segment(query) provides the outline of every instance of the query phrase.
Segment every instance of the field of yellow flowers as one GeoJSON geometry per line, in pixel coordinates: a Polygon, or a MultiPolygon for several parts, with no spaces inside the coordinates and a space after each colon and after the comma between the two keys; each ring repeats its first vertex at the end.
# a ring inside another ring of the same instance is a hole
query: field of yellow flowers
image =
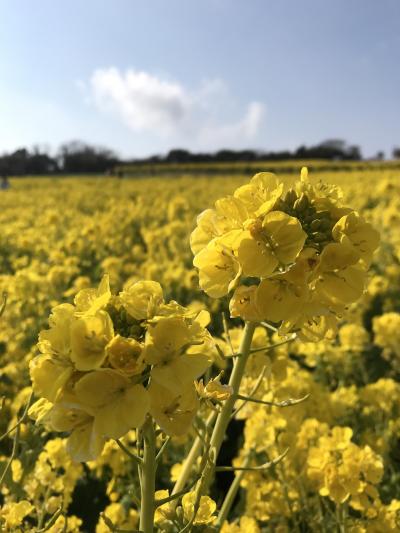
{"type": "Polygon", "coordinates": [[[362,170],[314,171],[289,191],[297,177],[291,174],[250,182],[250,175],[190,176],[133,179],[93,178],[32,178],[11,180],[11,188],[0,192],[0,526],[2,532],[82,532],[135,531],[251,533],[270,532],[382,533],[400,531],[400,170],[370,167],[362,170]],[[232,379],[246,353],[247,360],[236,386],[232,379]],[[234,190],[247,216],[229,199],[234,190]],[[150,469],[154,473],[153,485],[143,478],[150,469]],[[211,210],[217,200],[218,221],[211,210]]]}

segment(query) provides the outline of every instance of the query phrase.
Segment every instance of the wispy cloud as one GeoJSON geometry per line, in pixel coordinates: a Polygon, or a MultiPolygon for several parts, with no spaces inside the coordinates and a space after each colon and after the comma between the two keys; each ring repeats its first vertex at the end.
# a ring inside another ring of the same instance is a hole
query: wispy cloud
{"type": "Polygon", "coordinates": [[[134,132],[146,132],[162,138],[167,137],[170,142],[180,142],[193,148],[204,149],[211,149],[223,146],[242,146],[256,138],[265,115],[265,107],[263,103],[254,101],[248,103],[244,110],[239,108],[225,83],[218,79],[204,81],[198,88],[191,89],[176,81],[154,75],[147,72],[130,69],[123,72],[114,67],[95,70],[86,86],[90,99],[99,110],[109,114],[121,121],[134,132]],[[236,116],[235,120],[227,119],[227,116],[236,116]]]}

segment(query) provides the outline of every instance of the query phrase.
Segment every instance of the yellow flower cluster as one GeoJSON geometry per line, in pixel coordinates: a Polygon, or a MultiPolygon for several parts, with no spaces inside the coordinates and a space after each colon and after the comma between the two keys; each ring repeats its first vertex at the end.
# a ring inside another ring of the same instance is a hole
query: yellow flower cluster
{"type": "MultiPolygon", "coordinates": [[[[35,520],[39,524],[44,524],[46,516],[52,516],[60,509],[67,509],[71,502],[74,489],[83,472],[82,466],[72,461],[66,449],[65,439],[57,438],[47,441],[32,467],[26,460],[15,459],[11,466],[11,483],[15,486],[21,485],[23,492],[30,501],[17,498],[15,501],[11,490],[10,498],[5,506],[0,509],[0,525],[4,526],[4,531],[24,531],[23,527],[26,520],[35,520]]],[[[79,527],[82,521],[77,517],[70,514],[66,525],[64,516],[60,516],[48,531],[55,533],[62,531],[74,532],[79,531],[79,527]]]]}
{"type": "Polygon", "coordinates": [[[337,317],[363,293],[367,270],[379,241],[379,234],[359,213],[340,204],[341,193],[336,188],[314,187],[308,180],[307,169],[303,168],[300,181],[284,193],[284,186],[273,174],[261,173],[254,176],[249,184],[239,187],[232,195],[217,201],[214,209],[207,209],[197,218],[197,226],[191,236],[191,248],[195,255],[194,264],[199,270],[201,288],[213,298],[220,298],[235,289],[230,305],[231,316],[256,321],[267,320],[281,325],[282,334],[295,330],[306,340],[318,340],[326,336],[332,337],[336,330],[337,317]]]}
{"type": "Polygon", "coordinates": [[[375,317],[373,320],[374,343],[383,349],[383,356],[390,361],[395,367],[400,368],[400,313],[391,312],[375,317]]]}
{"type": "MultiPolygon", "coordinates": [[[[0,530],[25,533],[45,528],[52,533],[139,529],[140,483],[133,461],[112,439],[105,442],[102,454],[83,467],[72,460],[65,446],[87,426],[96,443],[95,427],[120,430],[126,421],[119,396],[133,406],[127,418],[137,414],[143,404],[132,401],[132,391],[137,385],[147,399],[148,411],[173,435],[158,462],[156,499],[170,498],[172,485],[182,473],[192,440],[209,438],[203,426],[232,394],[227,383],[233,354],[238,353],[243,330],[237,318],[222,328],[221,311],[228,311],[227,297],[210,298],[198,289],[197,271],[193,268],[188,239],[198,213],[219,198],[216,227],[203,240],[202,247],[212,251],[211,241],[220,239],[227,265],[233,256],[232,292],[282,279],[289,288],[306,249],[312,250],[305,297],[320,304],[314,325],[303,324],[299,340],[281,336],[261,323],[255,330],[250,354],[234,410],[237,419],[222,446],[224,466],[237,453],[232,465],[259,468],[290,448],[280,464],[240,473],[240,491],[221,529],[225,533],[236,532],[347,531],[351,533],[399,532],[400,497],[399,480],[400,401],[398,331],[400,292],[399,171],[374,168],[335,172],[318,171],[318,179],[343,187],[347,203],[343,205],[338,189],[307,184],[305,173],[297,185],[291,175],[282,175],[283,188],[272,209],[263,214],[250,213],[249,220],[262,220],[253,226],[232,213],[239,193],[229,196],[231,190],[250,187],[246,176],[192,176],[114,181],[106,178],[12,180],[12,186],[1,198],[0,225],[0,308],[6,291],[8,301],[0,320],[0,479],[0,530]],[[359,217],[353,211],[340,215],[344,205],[352,205],[367,222],[359,237],[372,243],[369,223],[380,231],[382,244],[373,256],[365,291],[355,303],[344,301],[347,285],[340,277],[355,269],[365,277],[368,260],[344,234],[359,217]],[[330,242],[320,241],[294,204],[304,193],[324,221],[329,210],[331,229],[330,242]],[[307,237],[293,263],[286,263],[284,240],[272,213],[290,216],[289,232],[299,225],[307,237]],[[360,257],[356,263],[321,274],[320,260],[328,245],[353,246],[360,257]],[[207,361],[201,382],[190,382],[197,414],[193,419],[191,399],[184,404],[170,396],[186,390],[187,357],[199,354],[207,361]],[[202,344],[187,346],[183,354],[174,353],[187,334],[177,323],[206,325],[208,318],[202,309],[210,310],[213,342],[207,333],[202,344]],[[28,364],[39,404],[32,411],[47,405],[54,414],[68,408],[67,418],[50,416],[37,426],[24,414],[31,395],[28,364]],[[141,307],[130,291],[137,283],[152,279],[162,284],[164,296],[154,285],[147,305],[141,307]],[[94,290],[106,272],[116,293],[96,309],[88,309],[83,302],[109,298],[106,279],[94,290]],[[259,247],[266,253],[243,256],[264,233],[277,239],[279,252],[263,238],[259,247]],[[224,237],[232,231],[240,232],[243,242],[240,255],[224,237]],[[162,311],[171,298],[188,306],[172,313],[162,311]],[[70,433],[70,438],[56,438],[51,420],[70,433]],[[150,392],[152,382],[166,388],[153,401],[150,392]],[[291,208],[282,204],[291,189],[297,194],[291,208]],[[112,413],[122,413],[112,421],[103,402],[111,397],[112,413]],[[334,225],[349,214],[348,222],[333,235],[334,225]],[[333,340],[326,334],[338,321],[338,336],[333,340]],[[80,499],[82,489],[93,501],[89,508],[80,499]],[[179,342],[167,350],[169,332],[179,342]],[[142,320],[135,318],[136,308],[150,315],[142,320]],[[325,293],[319,276],[328,281],[325,293]],[[322,336],[321,342],[304,342],[322,336]],[[157,350],[163,344],[166,358],[157,350]],[[235,281],[237,264],[241,273],[235,281]],[[302,400],[292,406],[288,400],[302,400]],[[46,321],[52,309],[49,327],[46,321]]],[[[193,486],[199,474],[200,459],[193,467],[186,485],[191,496],[157,507],[155,531],[176,532],[194,515],[193,486]]],[[[226,489],[218,472],[211,493],[215,501],[203,498],[193,530],[214,531],[226,489]]],[[[205,264],[199,271],[203,288],[218,273],[226,286],[227,271],[205,264]]],[[[132,452],[141,444],[141,431],[129,430],[120,440],[132,452]]],[[[293,314],[295,308],[286,297],[267,311],[293,314]]],[[[279,317],[274,325],[281,333],[299,329],[299,325],[279,317]]],[[[157,431],[155,448],[160,449],[166,437],[157,431]]],[[[199,223],[192,240],[203,231],[206,225],[199,223]]],[[[266,181],[282,186],[272,175],[266,181]]]]}
{"type": "Polygon", "coordinates": [[[337,504],[350,500],[350,506],[357,510],[363,510],[369,507],[369,502],[374,500],[378,497],[378,493],[374,486],[380,482],[383,474],[383,466],[382,459],[368,446],[361,448],[351,442],[353,431],[347,427],[333,427],[329,434],[319,437],[317,445],[309,449],[307,460],[307,475],[310,480],[315,483],[320,495],[327,496],[337,504]]]}
{"type": "Polygon", "coordinates": [[[207,342],[212,343],[211,338],[204,326],[208,321],[208,314],[190,311],[173,301],[165,303],[161,287],[158,283],[149,281],[136,282],[127,287],[116,296],[112,296],[107,275],[96,289],[82,289],[75,297],[75,305],[63,304],[54,307],[49,320],[50,328],[40,333],[38,347],[41,353],[31,361],[30,372],[34,393],[41,397],[30,409],[29,414],[39,423],[44,424],[53,431],[70,432],[67,447],[73,458],[78,461],[94,460],[101,452],[107,439],[119,439],[131,429],[141,427],[148,412],[167,434],[179,435],[187,431],[198,407],[198,401],[194,381],[212,364],[209,356],[197,347],[207,342]]]}

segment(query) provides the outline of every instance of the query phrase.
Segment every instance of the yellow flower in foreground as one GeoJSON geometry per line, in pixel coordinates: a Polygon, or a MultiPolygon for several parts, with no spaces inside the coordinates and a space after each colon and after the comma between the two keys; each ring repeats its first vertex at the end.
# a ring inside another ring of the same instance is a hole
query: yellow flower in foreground
{"type": "Polygon", "coordinates": [[[249,183],[237,188],[234,194],[234,197],[240,199],[244,204],[251,215],[262,216],[268,213],[273,207],[275,203],[281,195],[283,191],[283,183],[279,183],[279,181],[274,174],[266,172],[256,174],[249,183]]]}
{"type": "Polygon", "coordinates": [[[189,320],[184,317],[161,317],[154,323],[149,325],[145,343],[145,359],[148,364],[154,365],[151,372],[152,379],[165,387],[175,391],[185,388],[201,375],[207,369],[211,362],[207,353],[196,352],[196,345],[201,345],[208,338],[206,330],[200,326],[199,322],[189,320]]]}
{"type": "Polygon", "coordinates": [[[196,254],[206,247],[209,242],[216,236],[220,235],[220,232],[218,216],[214,209],[207,209],[200,214],[197,218],[197,226],[190,236],[190,244],[193,254],[196,254]]]}
{"type": "Polygon", "coordinates": [[[235,291],[229,303],[229,308],[231,317],[241,317],[243,320],[256,321],[262,320],[255,302],[258,286],[254,285],[249,286],[239,286],[235,291]]]}
{"type": "Polygon", "coordinates": [[[83,315],[75,319],[71,324],[70,333],[71,331],[71,359],[74,363],[77,370],[84,371],[92,370],[101,366],[106,358],[106,352],[105,348],[113,336],[114,332],[113,324],[110,317],[106,311],[100,310],[94,315],[83,315]]]}
{"type": "Polygon", "coordinates": [[[195,257],[193,263],[195,267],[199,269],[199,283],[201,288],[210,296],[214,298],[218,298],[227,294],[236,284],[241,274],[241,269],[238,261],[229,247],[225,245],[225,241],[222,238],[211,241],[206,248],[202,249],[195,257]]]}
{"type": "Polygon", "coordinates": [[[133,318],[137,320],[143,320],[151,318],[156,314],[158,308],[163,302],[163,292],[159,283],[152,281],[139,281],[128,286],[123,291],[119,293],[119,299],[122,305],[133,318]]]}
{"type": "MultiPolygon", "coordinates": [[[[160,525],[164,522],[169,520],[175,517],[176,513],[174,506],[169,503],[167,503],[160,506],[156,507],[154,518],[156,525],[160,525]]],[[[170,495],[168,490],[159,490],[155,492],[155,499],[160,500],[169,497],[170,495]]]]}
{"type": "Polygon", "coordinates": [[[371,224],[366,222],[361,215],[354,211],[344,216],[335,224],[332,234],[336,242],[346,243],[352,246],[363,260],[367,267],[371,261],[374,250],[375,251],[379,244],[380,237],[378,232],[373,228],[371,224]]]}
{"type": "Polygon", "coordinates": [[[211,379],[205,386],[202,380],[195,384],[196,389],[200,397],[204,399],[217,401],[219,402],[227,400],[232,394],[233,390],[231,386],[221,384],[219,380],[221,376],[217,376],[215,379],[211,379]]]}
{"type": "Polygon", "coordinates": [[[71,432],[67,442],[67,451],[76,462],[84,462],[96,459],[100,455],[105,443],[105,439],[95,430],[93,410],[80,404],[76,396],[72,394],[64,394],[60,403],[53,404],[42,398],[30,407],[29,416],[37,422],[48,426],[51,430],[61,432],[71,432]]]}
{"type": "Polygon", "coordinates": [[[283,320],[289,320],[293,317],[297,317],[302,313],[302,309],[306,301],[308,294],[307,286],[300,286],[294,284],[284,275],[271,279],[263,280],[258,287],[255,296],[255,304],[261,317],[265,320],[269,320],[273,322],[279,322],[283,320]]]}
{"type": "Polygon", "coordinates": [[[69,360],[70,356],[70,325],[74,318],[75,309],[73,305],[65,303],[55,306],[52,310],[49,319],[49,329],[41,331],[39,335],[39,341],[38,346],[41,353],[54,355],[59,359],[69,360]]]}
{"type": "Polygon", "coordinates": [[[78,312],[82,312],[91,315],[102,309],[107,305],[111,298],[111,294],[109,280],[109,275],[104,275],[97,289],[89,288],[82,289],[75,297],[74,302],[78,312]]]}
{"type": "Polygon", "coordinates": [[[170,390],[155,382],[151,382],[149,389],[150,401],[150,413],[164,432],[170,435],[183,435],[189,430],[193,419],[198,408],[199,402],[193,383],[184,390],[174,393],[170,390]]]}
{"type": "Polygon", "coordinates": [[[364,289],[365,277],[365,272],[360,266],[356,265],[358,258],[358,254],[354,249],[344,244],[331,243],[326,246],[322,252],[320,258],[320,262],[317,269],[318,278],[315,284],[315,295],[322,301],[329,305],[347,305],[361,297],[364,289]]]}
{"type": "Polygon", "coordinates": [[[29,365],[30,375],[32,382],[32,387],[36,395],[43,397],[50,401],[55,401],[57,396],[60,391],[66,384],[74,372],[74,368],[71,361],[66,359],[56,358],[44,355],[40,355],[32,359],[29,365]]]}
{"type": "MultiPolygon", "coordinates": [[[[204,524],[208,524],[212,523],[215,518],[214,513],[216,510],[216,504],[209,496],[203,495],[200,499],[200,504],[195,518],[193,523],[196,525],[204,524]]],[[[182,499],[182,505],[185,519],[188,521],[193,517],[194,511],[194,505],[196,501],[196,491],[192,491],[185,494],[182,499]]]]}
{"type": "Polygon", "coordinates": [[[141,373],[145,367],[143,349],[140,343],[133,339],[123,337],[117,334],[108,344],[106,347],[106,354],[111,367],[122,372],[127,375],[130,376],[141,373]]]}
{"type": "Polygon", "coordinates": [[[89,373],[82,377],[75,385],[75,391],[78,401],[93,410],[94,416],[94,430],[99,436],[117,439],[133,428],[140,427],[143,423],[149,408],[148,392],[141,384],[133,384],[123,375],[113,369],[101,369],[89,373]]]}
{"type": "Polygon", "coordinates": [[[263,220],[257,219],[248,223],[247,230],[242,233],[238,239],[237,250],[237,257],[245,275],[263,278],[271,275],[279,265],[287,265],[294,262],[297,256],[301,251],[307,237],[306,233],[304,232],[298,219],[279,211],[274,211],[267,214],[263,220]]]}

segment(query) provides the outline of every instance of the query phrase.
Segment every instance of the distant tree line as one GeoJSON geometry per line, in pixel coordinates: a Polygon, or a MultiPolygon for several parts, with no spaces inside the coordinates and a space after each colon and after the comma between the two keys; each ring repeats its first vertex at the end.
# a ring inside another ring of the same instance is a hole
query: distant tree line
{"type": "MultiPolygon", "coordinates": [[[[276,151],[238,150],[223,149],[213,153],[193,153],[184,149],[172,149],[165,155],[157,155],[142,159],[121,160],[113,151],[103,147],[97,147],[78,141],[72,141],[61,146],[55,156],[51,156],[45,149],[36,147],[32,149],[21,148],[13,152],[0,155],[0,175],[32,175],[55,174],[104,173],[112,173],[115,167],[122,164],[127,164],[131,165],[149,163],[201,163],[251,161],[272,161],[296,159],[321,159],[339,161],[361,160],[362,156],[359,146],[349,145],[343,140],[339,139],[331,139],[314,146],[301,146],[295,150],[276,151]]],[[[393,158],[400,158],[400,147],[393,149],[393,158]]],[[[383,152],[377,152],[376,159],[384,159],[383,152]]]]}
{"type": "Polygon", "coordinates": [[[208,153],[200,153],[194,154],[186,150],[180,149],[171,150],[166,156],[162,157],[158,156],[151,158],[152,162],[188,163],[195,162],[222,162],[251,161],[272,161],[296,159],[315,159],[338,160],[362,160],[361,150],[358,146],[348,146],[345,141],[338,139],[325,141],[315,146],[308,147],[303,145],[293,151],[286,150],[282,151],[266,151],[244,150],[239,151],[226,149],[220,150],[212,154],[208,153]]]}
{"type": "Polygon", "coordinates": [[[121,163],[120,159],[113,151],[106,148],[92,146],[79,141],[74,141],[63,145],[59,148],[58,153],[54,156],[49,155],[45,150],[37,147],[30,150],[23,148],[17,150],[12,153],[0,155],[0,175],[33,175],[56,174],[103,173],[112,170],[116,165],[121,163]]]}

